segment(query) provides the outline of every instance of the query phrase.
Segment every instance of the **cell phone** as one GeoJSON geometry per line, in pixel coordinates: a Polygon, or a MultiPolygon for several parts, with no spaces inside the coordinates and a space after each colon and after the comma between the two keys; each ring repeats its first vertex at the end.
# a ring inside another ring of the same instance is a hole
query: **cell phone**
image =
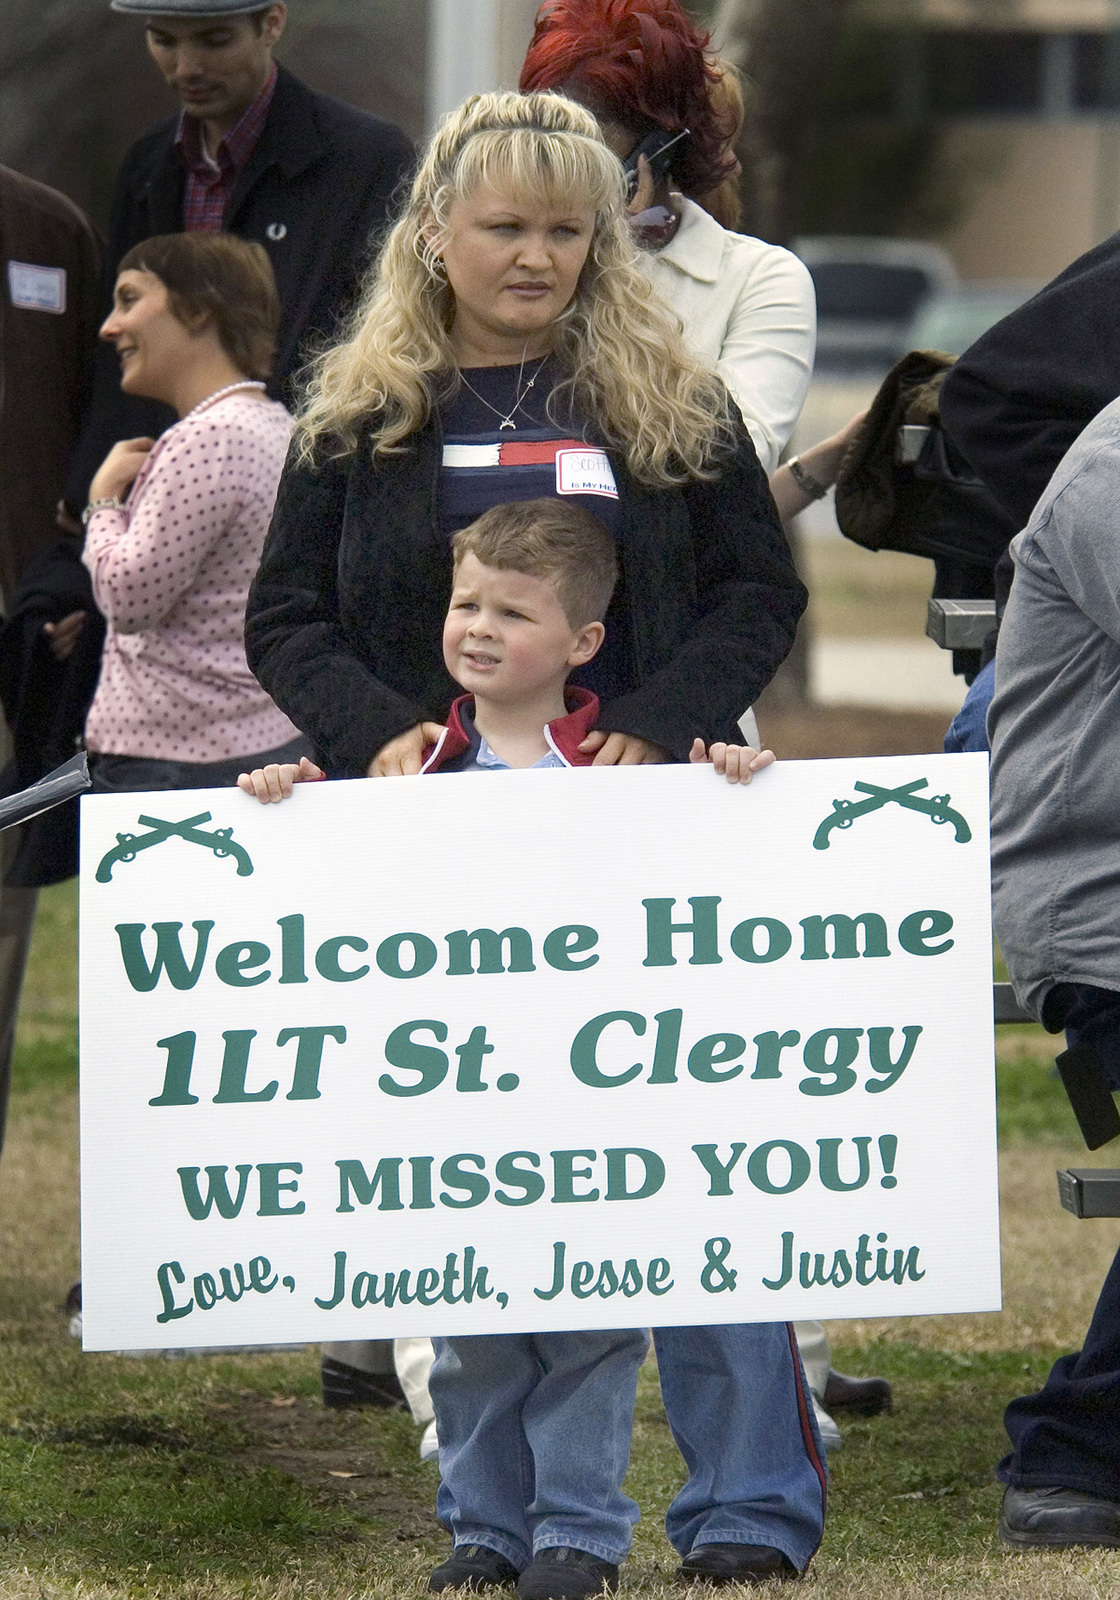
{"type": "Polygon", "coordinates": [[[641,141],[624,160],[623,165],[627,178],[627,200],[633,199],[639,184],[638,159],[644,155],[649,163],[654,184],[659,185],[668,173],[671,162],[670,152],[684,140],[688,140],[691,136],[689,128],[674,134],[668,134],[663,130],[656,130],[641,141]]]}

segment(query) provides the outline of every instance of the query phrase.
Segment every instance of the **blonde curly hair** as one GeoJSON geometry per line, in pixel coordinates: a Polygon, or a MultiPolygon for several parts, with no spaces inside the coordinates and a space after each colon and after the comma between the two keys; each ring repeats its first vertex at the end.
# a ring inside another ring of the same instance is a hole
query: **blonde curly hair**
{"type": "Polygon", "coordinates": [[[362,423],[371,418],[373,454],[394,452],[460,384],[450,338],[455,300],[439,259],[452,205],[483,187],[560,209],[586,205],[596,212],[590,248],[573,299],[553,324],[555,357],[564,376],[557,388],[603,443],[620,450],[634,479],[659,487],[714,476],[713,460],[732,437],[728,398],[720,378],[687,351],[680,321],[655,295],[639,266],[625,215],[623,173],[589,112],[555,93],[473,95],[447,117],[433,138],[402,214],[391,231],[342,341],[314,359],[295,431],[299,460],[310,465],[322,449],[339,456],[355,451],[362,423]]]}

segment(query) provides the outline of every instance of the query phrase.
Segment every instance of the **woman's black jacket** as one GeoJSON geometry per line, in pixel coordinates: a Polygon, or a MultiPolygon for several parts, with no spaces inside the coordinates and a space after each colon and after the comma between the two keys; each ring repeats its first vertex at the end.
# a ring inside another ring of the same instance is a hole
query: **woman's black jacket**
{"type": "MultiPolygon", "coordinates": [[[[442,662],[442,627],[452,581],[449,541],[439,524],[437,498],[443,447],[438,417],[434,416],[397,454],[374,461],[366,435],[355,453],[308,469],[289,461],[247,609],[246,644],[249,665],[262,685],[333,767],[361,775],[384,743],[424,719],[442,721],[456,689],[442,662]]],[[[623,515],[618,547],[622,584],[606,620],[608,630],[627,629],[627,683],[602,705],[599,727],[651,740],[684,761],[693,739],[738,741],[737,719],[762,691],[789,650],[806,601],[764,475],[746,431],[737,420],[734,447],[727,450],[719,479],[672,490],[635,483],[617,452],[610,452],[623,515]]],[[[596,689],[592,671],[580,677],[596,689]]]]}

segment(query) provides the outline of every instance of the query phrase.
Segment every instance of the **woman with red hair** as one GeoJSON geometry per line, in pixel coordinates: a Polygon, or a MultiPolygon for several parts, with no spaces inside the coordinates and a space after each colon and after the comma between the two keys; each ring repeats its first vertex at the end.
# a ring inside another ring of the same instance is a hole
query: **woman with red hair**
{"type": "MultiPolygon", "coordinates": [[[[607,144],[634,173],[631,223],[645,273],[681,319],[693,351],[718,369],[740,410],[765,471],[772,473],[801,409],[812,368],[816,303],[804,264],[785,250],[726,230],[697,203],[737,170],[730,148],[736,124],[706,32],[697,27],[676,0],[546,0],[521,75],[522,90],[556,90],[593,112],[607,144]]],[[[823,1457],[805,1441],[813,1422],[774,1399],[773,1380],[800,1362],[791,1329],[783,1323],[655,1329],[659,1371],[667,1419],[689,1470],[688,1481],[666,1512],[667,1534],[682,1557],[679,1579],[716,1585],[794,1577],[807,1566],[821,1535],[824,1511],[823,1457]]]]}
{"type": "Polygon", "coordinates": [[[735,132],[735,113],[721,89],[722,68],[709,49],[710,38],[674,0],[545,0],[521,74],[521,90],[559,90],[595,113],[608,146],[636,168],[637,186],[630,212],[644,267],[655,287],[681,318],[694,351],[716,364],[743,416],[765,471],[773,472],[802,407],[811,374],[815,339],[815,299],[807,268],[787,250],[725,229],[697,203],[739,169],[730,144],[735,132]]]}

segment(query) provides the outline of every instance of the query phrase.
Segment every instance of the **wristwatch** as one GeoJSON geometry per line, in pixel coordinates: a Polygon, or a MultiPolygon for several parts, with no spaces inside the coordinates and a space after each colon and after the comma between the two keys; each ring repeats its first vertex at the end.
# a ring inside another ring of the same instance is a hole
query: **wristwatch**
{"type": "Polygon", "coordinates": [[[97,510],[106,509],[123,510],[123,504],[119,498],[114,496],[97,498],[87,504],[81,515],[81,521],[83,528],[87,525],[90,518],[97,510]]]}
{"type": "Polygon", "coordinates": [[[828,494],[829,485],[822,484],[804,465],[796,454],[786,464],[799,488],[814,501],[824,498],[828,494]]]}

